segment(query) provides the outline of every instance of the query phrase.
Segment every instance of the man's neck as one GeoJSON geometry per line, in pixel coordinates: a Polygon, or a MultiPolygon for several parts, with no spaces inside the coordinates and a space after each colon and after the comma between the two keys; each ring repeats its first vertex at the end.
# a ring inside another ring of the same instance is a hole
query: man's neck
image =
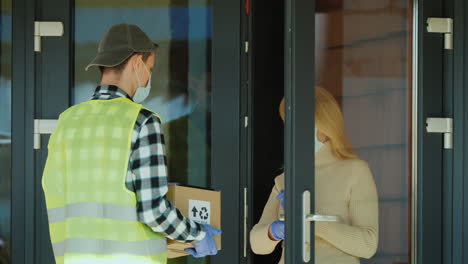
{"type": "Polygon", "coordinates": [[[115,74],[109,73],[104,73],[101,80],[100,84],[103,85],[112,85],[116,86],[122,90],[126,93],[131,97],[135,96],[134,95],[134,91],[130,88],[132,87],[131,84],[130,84],[122,79],[123,78],[118,78],[115,74]]]}

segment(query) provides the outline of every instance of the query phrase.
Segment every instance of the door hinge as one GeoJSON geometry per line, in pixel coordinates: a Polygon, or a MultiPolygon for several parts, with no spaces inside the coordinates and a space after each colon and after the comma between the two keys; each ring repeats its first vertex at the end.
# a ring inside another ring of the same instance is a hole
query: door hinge
{"type": "Polygon", "coordinates": [[[440,33],[444,34],[444,48],[448,50],[452,50],[453,48],[453,19],[451,18],[439,18],[431,17],[427,19],[427,31],[430,33],[440,33]]]}
{"type": "Polygon", "coordinates": [[[453,118],[435,118],[431,117],[426,119],[426,129],[428,133],[439,133],[444,135],[444,149],[453,149],[453,118]]]}
{"type": "Polygon", "coordinates": [[[41,37],[60,37],[64,35],[64,26],[63,22],[51,22],[39,21],[35,21],[34,24],[34,51],[37,52],[41,52],[42,48],[41,41],[41,37]]]}
{"type": "Polygon", "coordinates": [[[58,123],[58,120],[48,119],[34,119],[34,149],[40,149],[41,147],[41,135],[44,134],[52,134],[56,128],[58,123]]]}
{"type": "Polygon", "coordinates": [[[249,118],[250,117],[246,116],[244,118],[244,127],[247,128],[249,124],[249,118]]]}
{"type": "Polygon", "coordinates": [[[249,41],[245,41],[245,45],[244,49],[245,53],[248,53],[249,51],[249,41]]]}

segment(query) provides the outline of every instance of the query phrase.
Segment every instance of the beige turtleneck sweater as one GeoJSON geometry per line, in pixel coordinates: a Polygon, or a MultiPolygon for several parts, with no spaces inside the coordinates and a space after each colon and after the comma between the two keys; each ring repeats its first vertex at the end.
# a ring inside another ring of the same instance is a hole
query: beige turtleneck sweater
{"type": "MultiPolygon", "coordinates": [[[[357,159],[347,160],[340,160],[333,154],[330,144],[326,143],[316,154],[315,163],[316,167],[315,184],[316,214],[323,215],[340,216],[343,221],[338,223],[328,222],[315,222],[315,264],[349,264],[360,263],[359,258],[370,258],[376,253],[378,242],[378,198],[376,188],[372,174],[366,162],[357,159]]],[[[250,233],[251,249],[257,254],[270,254],[280,241],[272,241],[268,235],[270,224],[279,219],[280,214],[284,214],[279,201],[275,198],[284,187],[284,174],[275,178],[275,183],[260,220],[253,228],[250,233]]],[[[279,263],[284,263],[284,248],[283,255],[279,263]]]]}

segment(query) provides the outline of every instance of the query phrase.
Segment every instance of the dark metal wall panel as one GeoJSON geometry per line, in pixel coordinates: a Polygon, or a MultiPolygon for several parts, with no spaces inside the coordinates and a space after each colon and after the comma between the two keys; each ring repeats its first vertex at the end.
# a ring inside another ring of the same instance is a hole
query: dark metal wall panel
{"type": "Polygon", "coordinates": [[[12,103],[12,140],[13,144],[12,149],[12,218],[12,263],[19,264],[24,264],[35,263],[34,258],[34,208],[35,204],[34,189],[34,164],[33,135],[34,102],[35,94],[34,86],[35,86],[34,62],[35,64],[33,39],[34,31],[35,5],[35,0],[15,0],[13,3],[13,50],[12,103]]]}
{"type": "Polygon", "coordinates": [[[463,189],[458,191],[460,198],[456,197],[457,205],[453,210],[458,212],[461,207],[463,211],[462,220],[459,219],[455,228],[457,231],[457,239],[455,242],[457,252],[456,253],[458,258],[456,263],[468,263],[468,187],[468,140],[466,139],[468,135],[468,93],[467,89],[468,81],[468,29],[468,3],[463,0],[457,0],[456,9],[457,10],[456,19],[461,21],[457,23],[455,34],[459,34],[463,35],[463,40],[460,41],[458,46],[464,53],[456,56],[460,63],[463,63],[463,71],[459,70],[460,74],[456,79],[458,81],[456,97],[462,97],[464,101],[459,101],[455,104],[457,116],[457,121],[462,122],[463,126],[463,130],[458,133],[457,138],[459,138],[456,144],[460,144],[458,149],[463,152],[457,160],[458,169],[455,173],[459,176],[457,184],[463,183],[463,189]],[[459,8],[463,13],[458,12],[459,8]]]}
{"type": "Polygon", "coordinates": [[[235,264],[241,263],[241,239],[242,225],[241,218],[242,214],[241,199],[243,195],[240,186],[240,132],[241,128],[240,93],[241,86],[240,79],[240,64],[241,42],[240,21],[241,5],[240,1],[228,0],[230,1],[213,1],[213,24],[212,67],[213,71],[212,82],[212,183],[214,189],[222,190],[222,208],[226,211],[222,211],[223,248],[218,255],[212,258],[212,263],[235,264]]]}
{"type": "Polygon", "coordinates": [[[451,208],[451,214],[446,216],[448,220],[444,225],[446,232],[443,234],[450,238],[447,242],[451,246],[444,251],[444,263],[466,263],[468,260],[468,235],[466,231],[466,225],[468,222],[468,195],[465,194],[468,190],[468,178],[466,174],[468,163],[468,142],[466,139],[468,131],[468,93],[466,91],[468,76],[468,52],[466,44],[468,39],[467,29],[468,27],[468,19],[465,18],[468,14],[468,6],[464,0],[455,0],[447,2],[451,2],[451,8],[447,10],[454,19],[454,49],[451,55],[452,59],[451,67],[452,71],[450,76],[453,80],[453,86],[448,88],[453,90],[451,107],[453,112],[454,124],[454,146],[452,164],[452,181],[447,183],[451,188],[451,192],[445,196],[448,200],[445,204],[451,208]]]}
{"type": "Polygon", "coordinates": [[[417,256],[417,263],[431,264],[442,263],[442,180],[443,170],[442,166],[443,152],[442,135],[425,133],[426,117],[441,117],[443,113],[442,101],[443,95],[443,47],[442,36],[438,34],[427,33],[426,26],[427,17],[441,17],[443,13],[443,1],[418,1],[417,10],[418,33],[417,37],[418,43],[417,50],[418,60],[413,62],[418,64],[417,84],[418,92],[417,98],[418,102],[417,114],[418,118],[417,128],[418,146],[416,150],[418,154],[417,167],[418,171],[417,178],[418,201],[417,256]]]}
{"type": "MultiPolygon", "coordinates": [[[[457,186],[454,186],[454,181],[456,177],[454,173],[454,159],[457,155],[453,156],[457,151],[456,147],[453,151],[445,151],[443,157],[443,188],[442,192],[443,198],[442,222],[443,220],[442,243],[443,247],[442,252],[443,263],[452,263],[455,256],[453,254],[453,240],[452,223],[457,220],[453,218],[453,214],[455,213],[453,203],[453,196],[457,186]]],[[[444,84],[443,88],[444,92],[444,99],[443,108],[444,116],[451,117],[455,117],[454,112],[454,64],[454,52],[446,50],[444,56],[444,84]]],[[[444,1],[444,16],[449,17],[453,17],[453,8],[454,0],[444,1]]],[[[455,128],[458,125],[456,121],[455,128]]]]}
{"type": "MultiPolygon", "coordinates": [[[[48,37],[42,38],[42,51],[36,55],[37,60],[36,69],[36,114],[35,118],[42,119],[58,119],[59,115],[70,106],[70,93],[71,89],[73,60],[71,14],[73,6],[72,1],[50,0],[42,0],[38,9],[37,20],[42,21],[59,21],[64,23],[64,36],[60,37],[48,37]]],[[[35,192],[35,263],[54,263],[54,258],[50,241],[47,213],[41,182],[44,165],[47,158],[47,153],[48,136],[42,136],[41,149],[36,152],[36,171],[34,180],[35,192]]]]}

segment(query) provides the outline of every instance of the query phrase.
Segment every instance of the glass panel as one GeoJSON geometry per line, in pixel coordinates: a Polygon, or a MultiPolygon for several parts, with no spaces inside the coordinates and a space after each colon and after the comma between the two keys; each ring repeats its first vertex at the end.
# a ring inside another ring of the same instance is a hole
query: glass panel
{"type": "MultiPolygon", "coordinates": [[[[74,104],[80,103],[89,99],[100,80],[99,70],[94,69],[87,72],[83,69],[96,54],[99,41],[107,29],[114,24],[125,23],[137,25],[160,45],[152,78],[152,88],[150,96],[143,102],[144,106],[158,113],[162,117],[169,165],[169,177],[170,181],[204,187],[208,187],[210,176],[210,124],[211,108],[210,104],[211,44],[211,0],[192,0],[178,1],[156,0],[133,1],[129,0],[107,1],[75,0],[75,69],[73,99],[74,104]]],[[[195,260],[191,258],[177,258],[169,263],[204,263],[210,260],[195,260]]]]}
{"type": "Polygon", "coordinates": [[[2,0],[0,3],[1,8],[0,19],[0,58],[1,62],[0,67],[0,264],[10,263],[10,250],[9,250],[11,238],[11,216],[10,212],[11,202],[11,113],[11,74],[12,70],[11,59],[12,48],[11,44],[12,38],[12,14],[11,10],[12,0],[2,0]]]}
{"type": "MultiPolygon", "coordinates": [[[[333,142],[344,142],[343,135],[348,139],[349,145],[359,158],[365,162],[342,161],[329,145],[316,152],[316,163],[315,193],[317,214],[342,217],[341,223],[316,223],[315,259],[317,264],[336,263],[358,263],[357,256],[362,264],[396,264],[411,263],[412,151],[411,147],[412,129],[412,0],[317,0],[315,36],[316,42],[316,84],[330,93],[339,106],[333,108],[321,91],[316,102],[316,126],[320,131],[319,138],[333,142]],[[344,125],[344,129],[339,129],[340,123],[344,125]],[[376,212],[380,216],[375,220],[376,212]]],[[[254,137],[254,180],[254,226],[251,235],[255,263],[278,263],[282,253],[281,247],[274,247],[264,228],[278,219],[283,210],[274,197],[283,183],[273,179],[282,173],[283,161],[283,132],[278,110],[284,90],[284,63],[281,56],[273,56],[284,49],[283,43],[275,40],[284,34],[284,1],[272,2],[267,10],[260,1],[253,1],[253,31],[262,33],[254,36],[255,51],[253,55],[254,87],[253,103],[255,124],[254,137]]]]}
{"type": "MultiPolygon", "coordinates": [[[[379,214],[378,229],[378,251],[369,259],[374,232],[372,228],[363,228],[368,234],[350,237],[358,228],[348,234],[339,228],[342,238],[338,242],[331,242],[332,237],[316,224],[316,255],[319,263],[328,263],[322,251],[339,249],[347,254],[359,256],[362,263],[385,264],[410,263],[411,255],[411,178],[412,96],[412,1],[408,0],[388,1],[389,0],[329,1],[319,1],[316,17],[316,76],[317,84],[333,94],[337,100],[344,117],[346,135],[358,157],[368,163],[377,188],[379,214]]],[[[343,196],[340,188],[327,189],[330,179],[323,180],[323,176],[331,168],[321,168],[319,164],[326,154],[320,151],[316,155],[316,195],[317,213],[342,215],[345,224],[353,226],[372,226],[373,208],[372,183],[364,169],[356,173],[349,171],[343,174],[343,184],[351,184],[349,196],[343,196]],[[340,214],[340,196],[347,197],[349,204],[348,213],[340,214]],[[334,190],[333,199],[323,190],[334,190]]],[[[318,129],[327,130],[327,125],[317,123],[318,129]]],[[[323,131],[325,135],[336,133],[323,131]]],[[[330,112],[325,118],[332,119],[330,112]]]]}

